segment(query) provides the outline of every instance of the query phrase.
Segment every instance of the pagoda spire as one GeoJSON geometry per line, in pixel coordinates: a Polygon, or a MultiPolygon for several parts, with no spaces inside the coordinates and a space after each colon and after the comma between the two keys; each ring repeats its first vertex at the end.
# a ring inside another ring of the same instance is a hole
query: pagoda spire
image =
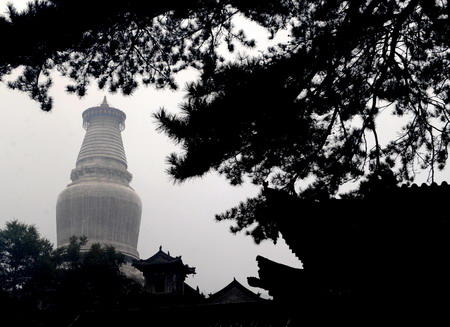
{"type": "Polygon", "coordinates": [[[103,101],[100,106],[103,107],[110,107],[107,101],[107,97],[105,96],[104,95],[103,101]]]}

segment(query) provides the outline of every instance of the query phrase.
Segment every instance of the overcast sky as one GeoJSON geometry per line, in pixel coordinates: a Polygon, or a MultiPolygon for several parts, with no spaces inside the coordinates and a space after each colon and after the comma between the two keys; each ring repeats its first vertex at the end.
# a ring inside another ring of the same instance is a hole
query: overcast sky
{"type": "MultiPolygon", "coordinates": [[[[166,136],[155,131],[156,124],[151,115],[162,106],[173,112],[177,112],[184,95],[183,87],[177,92],[155,90],[151,88],[141,88],[131,96],[111,95],[94,87],[89,90],[88,95],[81,99],[64,91],[67,81],[54,75],[55,84],[51,91],[54,101],[54,109],[49,113],[42,112],[37,103],[28,98],[26,94],[8,89],[3,82],[0,86],[0,106],[2,121],[0,132],[0,228],[4,228],[5,222],[14,219],[36,225],[40,233],[56,245],[56,222],[55,213],[57,196],[70,182],[70,172],[75,166],[76,159],[86,131],[82,128],[82,112],[89,107],[100,105],[105,94],[110,105],[125,112],[127,116],[125,129],[122,134],[129,170],[134,175],[131,185],[141,198],[143,209],[138,247],[141,259],[145,259],[157,252],[160,245],[173,256],[181,255],[184,263],[196,267],[197,274],[187,279],[188,284],[194,287],[198,286],[205,294],[216,292],[228,284],[234,278],[254,291],[267,295],[263,290],[249,287],[246,278],[257,275],[256,255],[261,255],[278,262],[300,267],[301,263],[292,253],[281,238],[276,246],[268,241],[256,246],[251,238],[240,234],[234,235],[229,232],[229,222],[214,222],[214,215],[220,213],[257,194],[260,189],[250,184],[234,187],[228,185],[224,178],[212,173],[201,179],[192,180],[176,186],[165,172],[168,167],[165,161],[167,155],[179,150],[166,136]]],[[[181,86],[196,76],[195,71],[181,73],[178,79],[181,86]]],[[[21,9],[26,1],[13,0],[16,6],[21,9]]],[[[4,8],[6,1],[0,0],[0,8],[4,8]]]]}

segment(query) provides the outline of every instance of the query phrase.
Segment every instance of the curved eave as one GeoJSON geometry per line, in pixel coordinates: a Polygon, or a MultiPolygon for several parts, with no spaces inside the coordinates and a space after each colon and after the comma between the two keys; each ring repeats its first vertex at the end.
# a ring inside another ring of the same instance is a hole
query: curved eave
{"type": "Polygon", "coordinates": [[[176,260],[168,262],[146,262],[145,260],[141,260],[133,263],[132,265],[142,272],[178,272],[183,273],[186,275],[191,274],[195,274],[195,268],[184,265],[181,260],[176,260]]]}

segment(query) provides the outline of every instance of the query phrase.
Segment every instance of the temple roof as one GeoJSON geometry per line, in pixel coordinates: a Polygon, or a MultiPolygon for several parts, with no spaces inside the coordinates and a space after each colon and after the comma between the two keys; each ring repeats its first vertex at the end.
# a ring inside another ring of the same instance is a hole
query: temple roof
{"type": "Polygon", "coordinates": [[[149,258],[145,260],[141,260],[133,262],[133,266],[143,272],[169,272],[167,271],[175,272],[175,271],[184,273],[185,274],[195,274],[195,267],[190,267],[184,264],[181,258],[181,256],[173,257],[168,253],[163,252],[161,246],[158,252],[149,258]]]}
{"type": "Polygon", "coordinates": [[[269,295],[273,296],[275,300],[280,295],[282,295],[289,298],[303,296],[304,290],[305,271],[303,269],[291,267],[268,259],[258,255],[256,259],[259,268],[258,272],[259,278],[253,277],[248,277],[247,279],[249,286],[258,287],[269,291],[269,295]]]}
{"type": "Polygon", "coordinates": [[[252,278],[248,281],[251,286],[264,288],[277,300],[284,298],[288,302],[292,299],[287,291],[304,296],[343,296],[354,299],[369,294],[380,297],[394,292],[405,300],[415,289],[412,285],[428,289],[439,289],[440,285],[433,287],[427,285],[436,281],[444,285],[448,282],[448,278],[439,279],[436,275],[448,276],[450,265],[444,258],[448,258],[448,235],[450,235],[450,221],[446,204],[450,196],[450,187],[446,181],[440,184],[407,185],[378,190],[368,198],[329,199],[318,201],[302,199],[287,192],[266,187],[263,191],[267,201],[264,209],[256,221],[272,221],[290,249],[302,262],[305,270],[288,269],[266,259],[258,256],[259,278],[252,278]]]}
{"type": "Polygon", "coordinates": [[[259,295],[246,288],[235,279],[222,289],[208,297],[207,302],[210,304],[215,304],[236,303],[261,302],[266,300],[262,299],[259,295]]]}

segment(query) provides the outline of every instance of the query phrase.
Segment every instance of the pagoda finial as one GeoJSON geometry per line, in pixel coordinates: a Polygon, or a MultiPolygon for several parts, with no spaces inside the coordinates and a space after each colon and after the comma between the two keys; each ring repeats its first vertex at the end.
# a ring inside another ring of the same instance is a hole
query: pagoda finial
{"type": "Polygon", "coordinates": [[[109,107],[109,104],[108,104],[106,96],[105,95],[102,103],[100,106],[103,107],[109,107]]]}
{"type": "Polygon", "coordinates": [[[159,249],[159,251],[162,251],[162,246],[160,244],[159,249]]]}

